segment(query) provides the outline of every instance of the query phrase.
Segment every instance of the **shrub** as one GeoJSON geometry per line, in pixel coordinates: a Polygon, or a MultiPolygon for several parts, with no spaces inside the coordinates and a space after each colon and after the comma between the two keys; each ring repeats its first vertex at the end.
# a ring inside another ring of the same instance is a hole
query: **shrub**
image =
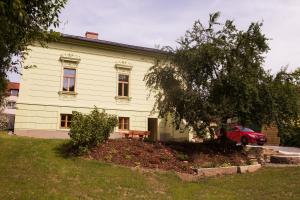
{"type": "Polygon", "coordinates": [[[90,149],[106,141],[116,125],[117,125],[118,121],[116,116],[105,113],[105,111],[100,112],[96,107],[90,114],[83,114],[79,112],[73,111],[72,116],[72,120],[69,134],[71,139],[71,143],[74,149],[80,154],[87,152],[90,149]]]}
{"type": "Polygon", "coordinates": [[[190,158],[189,157],[188,155],[181,152],[178,152],[176,156],[178,160],[182,161],[186,161],[190,158]]]}
{"type": "Polygon", "coordinates": [[[280,139],[281,145],[285,146],[289,146],[300,147],[300,127],[285,127],[285,129],[280,129],[280,139]]]}
{"type": "Polygon", "coordinates": [[[6,116],[2,115],[0,115],[0,130],[7,130],[8,128],[8,118],[6,116]]]}

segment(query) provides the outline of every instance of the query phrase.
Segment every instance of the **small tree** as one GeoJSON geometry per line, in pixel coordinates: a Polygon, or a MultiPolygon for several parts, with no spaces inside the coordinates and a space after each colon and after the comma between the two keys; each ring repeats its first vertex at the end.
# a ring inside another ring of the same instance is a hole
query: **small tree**
{"type": "Polygon", "coordinates": [[[116,126],[118,122],[117,117],[113,115],[108,114],[103,111],[101,112],[96,108],[89,114],[85,115],[79,112],[73,111],[72,115],[72,119],[71,126],[69,134],[71,139],[71,144],[79,153],[83,153],[92,148],[107,140],[108,140],[110,134],[116,126]]]}
{"type": "Polygon", "coordinates": [[[20,64],[26,53],[28,46],[37,41],[43,44],[57,37],[57,34],[48,29],[52,26],[56,28],[59,24],[59,20],[58,17],[67,0],[0,0],[0,77],[0,100],[6,90],[5,80],[6,80],[8,71],[18,72],[18,67],[20,64]]]}

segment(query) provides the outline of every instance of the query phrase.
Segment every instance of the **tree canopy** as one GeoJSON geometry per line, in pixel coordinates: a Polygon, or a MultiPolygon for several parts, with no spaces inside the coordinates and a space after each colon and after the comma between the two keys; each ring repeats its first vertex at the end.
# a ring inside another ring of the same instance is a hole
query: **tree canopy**
{"type": "Polygon", "coordinates": [[[165,47],[166,55],[161,56],[156,63],[145,76],[146,85],[155,93],[156,101],[155,108],[159,113],[159,117],[164,117],[170,113],[173,115],[177,126],[183,120],[200,135],[213,122],[219,125],[232,118],[237,118],[240,124],[261,126],[262,124],[279,123],[290,123],[294,120],[298,119],[299,111],[298,103],[299,99],[295,74],[290,74],[284,69],[276,75],[272,75],[263,68],[264,58],[269,49],[268,39],[261,31],[263,23],[251,23],[246,31],[237,29],[232,20],[228,20],[223,24],[218,21],[220,13],[214,13],[210,15],[207,27],[198,20],[194,24],[178,42],[179,46],[175,48],[165,47]]]}
{"type": "Polygon", "coordinates": [[[28,45],[29,45],[36,41],[43,43],[55,38],[55,33],[49,30],[50,26],[57,27],[59,24],[59,15],[67,0],[0,0],[0,26],[1,24],[0,33],[0,99],[2,99],[6,89],[7,75],[7,71],[18,72],[17,66],[19,66],[27,50],[28,45]]]}

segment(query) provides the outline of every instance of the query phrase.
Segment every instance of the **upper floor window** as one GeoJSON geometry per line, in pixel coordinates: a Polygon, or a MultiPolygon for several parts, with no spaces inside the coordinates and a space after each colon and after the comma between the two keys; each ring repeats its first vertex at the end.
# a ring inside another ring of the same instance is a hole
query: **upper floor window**
{"type": "Polygon", "coordinates": [[[65,68],[64,67],[63,83],[63,91],[70,92],[75,92],[75,85],[76,75],[76,71],[75,69],[65,68]]]}
{"type": "Polygon", "coordinates": [[[60,127],[63,128],[70,128],[72,115],[70,114],[61,114],[60,127]]]}
{"type": "Polygon", "coordinates": [[[10,95],[13,96],[18,96],[19,92],[19,90],[15,89],[11,89],[10,91],[10,95]]]}
{"type": "Polygon", "coordinates": [[[119,74],[118,79],[118,96],[124,97],[128,97],[129,95],[129,75],[123,74],[119,74]]]}

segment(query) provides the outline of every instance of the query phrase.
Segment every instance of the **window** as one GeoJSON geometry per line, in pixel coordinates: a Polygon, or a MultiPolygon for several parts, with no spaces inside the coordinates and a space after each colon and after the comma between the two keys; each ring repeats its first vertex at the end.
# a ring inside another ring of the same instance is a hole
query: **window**
{"type": "Polygon", "coordinates": [[[13,96],[18,96],[19,90],[15,89],[11,89],[10,91],[10,95],[13,96]]]}
{"type": "Polygon", "coordinates": [[[121,74],[119,74],[118,79],[118,96],[124,97],[128,97],[129,95],[129,75],[121,74]]]}
{"type": "Polygon", "coordinates": [[[6,107],[9,109],[15,109],[16,107],[16,102],[12,101],[8,101],[10,102],[7,102],[6,107]]]}
{"type": "Polygon", "coordinates": [[[68,92],[75,92],[75,83],[76,71],[75,69],[65,68],[64,67],[63,83],[63,91],[68,92]]]}
{"type": "Polygon", "coordinates": [[[61,114],[60,127],[63,128],[70,128],[72,115],[70,114],[61,114]]]}
{"type": "Polygon", "coordinates": [[[119,117],[119,130],[129,130],[129,118],[127,117],[119,117]]]}
{"type": "Polygon", "coordinates": [[[242,130],[240,131],[245,132],[255,132],[251,129],[247,128],[244,127],[240,129],[242,130]]]}

